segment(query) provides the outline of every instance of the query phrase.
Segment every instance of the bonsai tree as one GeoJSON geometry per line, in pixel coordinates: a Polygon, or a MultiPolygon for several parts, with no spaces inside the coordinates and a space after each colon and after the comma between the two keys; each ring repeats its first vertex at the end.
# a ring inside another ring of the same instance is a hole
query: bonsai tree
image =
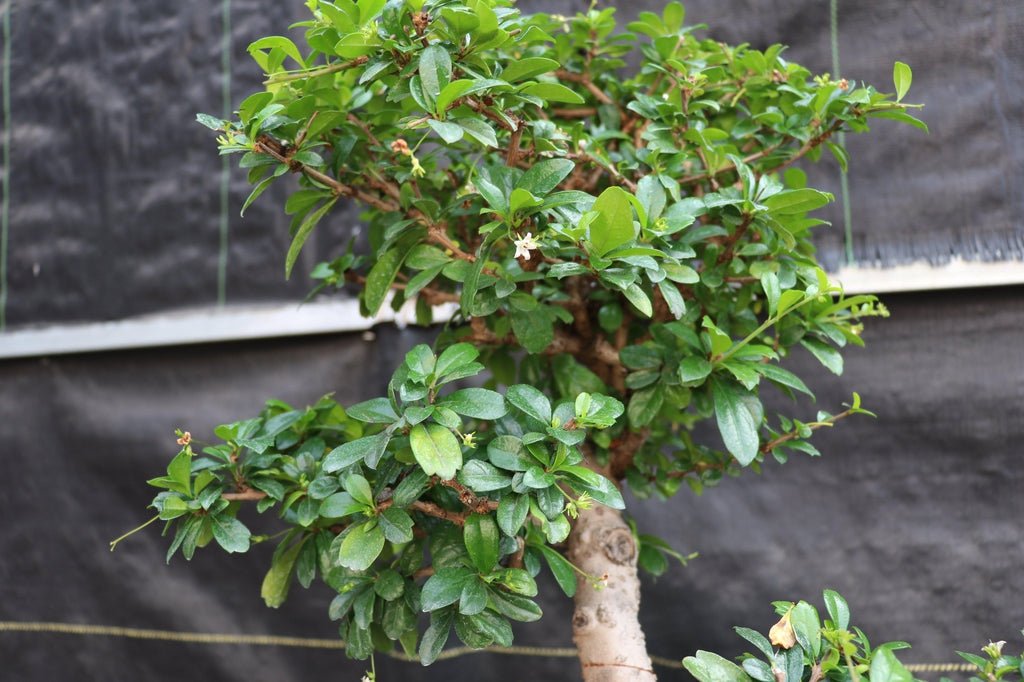
{"type": "Polygon", "coordinates": [[[675,1],[617,31],[612,7],[571,17],[520,13],[506,0],[309,0],[302,47],[283,35],[260,38],[248,50],[267,77],[264,89],[244,99],[232,121],[201,114],[198,120],[217,131],[221,154],[237,154],[254,188],[242,211],[277,180],[288,175],[292,239],[284,264],[290,274],[310,233],[342,202],[357,202],[369,227],[366,245],[339,247],[337,258],[312,269],[319,289],[344,288],[358,294],[365,315],[414,302],[420,323],[449,318],[432,346],[418,345],[400,362],[384,394],[344,407],[327,396],[304,410],[273,400],[259,416],[217,428],[219,443],[195,452],[186,433],[152,504],[173,535],[168,557],[215,542],[228,552],[246,552],[257,540],[237,516],[246,503],[279,516],[284,526],[261,592],[269,607],[283,602],[293,581],[307,587],[318,577],[337,593],[328,607],[352,658],[399,646],[429,665],[452,634],[473,648],[512,643],[511,621],[538,620],[536,577],[552,578],[575,603],[574,636],[586,680],[654,679],[640,626],[638,565],[657,575],[682,554],[634,527],[622,513],[626,485],[635,497],[666,499],[802,453],[817,456],[811,432],[863,411],[857,394],[843,411],[807,417],[765,414],[760,392],[769,386],[791,397],[812,392],[784,363],[801,346],[834,373],[842,372],[842,347],[861,344],[861,320],[887,313],[872,295],[845,296],[818,265],[810,234],[825,222],[811,215],[833,197],[809,186],[795,163],[829,154],[845,169],[848,158],[835,133],[867,131],[872,117],[921,125],[900,101],[910,83],[910,68],[896,63],[896,95],[810,71],[785,59],[780,44],[761,50],[701,38],[675,1]],[[713,422],[720,437],[695,438],[696,427],[713,422]]]}

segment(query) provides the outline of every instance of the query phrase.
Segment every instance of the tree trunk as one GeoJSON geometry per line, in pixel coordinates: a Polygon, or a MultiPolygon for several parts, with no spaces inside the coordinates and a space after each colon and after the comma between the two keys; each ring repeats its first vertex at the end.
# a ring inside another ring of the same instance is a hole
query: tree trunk
{"type": "Polygon", "coordinates": [[[631,531],[619,512],[601,504],[590,509],[581,511],[569,539],[569,559],[586,573],[606,579],[596,589],[585,578],[580,578],[576,596],[573,623],[574,636],[585,682],[650,682],[657,680],[646,648],[645,637],[638,620],[640,597],[640,584],[637,572],[637,546],[631,531]]]}

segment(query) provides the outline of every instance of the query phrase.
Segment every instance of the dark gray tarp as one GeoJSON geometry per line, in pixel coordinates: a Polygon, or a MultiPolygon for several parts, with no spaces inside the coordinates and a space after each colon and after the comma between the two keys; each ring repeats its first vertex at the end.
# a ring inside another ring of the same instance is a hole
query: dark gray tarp
{"type": "MultiPolygon", "coordinates": [[[[193,122],[195,112],[221,113],[224,78],[229,74],[232,105],[259,86],[261,75],[244,48],[259,36],[279,33],[306,12],[299,0],[202,0],[80,0],[73,2],[12,0],[12,60],[7,69],[12,90],[11,132],[8,323],[14,326],[76,320],[118,319],[141,313],[217,302],[220,220],[229,220],[226,293],[228,303],[300,299],[310,286],[304,274],[314,262],[336,256],[357,218],[355,209],[340,210],[317,231],[289,284],[280,275],[288,237],[282,206],[283,186],[269,192],[241,220],[237,213],[248,191],[242,171],[231,168],[227,204],[220,205],[222,170],[210,132],[193,122]],[[229,39],[232,65],[224,72],[221,47],[229,39]],[[229,4],[230,30],[224,34],[223,9],[229,4]]],[[[890,90],[892,62],[898,59],[913,65],[916,78],[908,100],[924,102],[931,134],[879,120],[871,136],[849,138],[853,161],[849,178],[855,251],[858,262],[890,264],[920,259],[942,262],[955,255],[991,260],[1020,259],[1024,252],[1024,3],[885,0],[838,0],[837,44],[842,75],[890,90]]],[[[787,55],[819,72],[833,71],[828,1],[822,0],[693,0],[687,3],[690,23],[707,22],[713,37],[765,47],[776,41],[792,45],[787,55]]],[[[825,216],[837,224],[821,234],[824,259],[833,266],[843,261],[842,213],[836,207],[825,216]]],[[[585,0],[522,1],[522,8],[571,13],[589,5],[585,0]]],[[[835,162],[825,161],[815,173],[825,187],[840,194],[835,162]]],[[[619,2],[623,18],[663,6],[661,0],[619,2]]]]}
{"type": "MultiPolygon", "coordinates": [[[[794,369],[808,378],[822,409],[835,409],[857,389],[880,419],[851,419],[816,437],[822,459],[802,458],[724,483],[698,498],[685,491],[668,503],[629,501],[641,529],[664,537],[680,550],[701,552],[690,566],[644,582],[642,614],[652,653],[677,659],[703,648],[735,655],[743,646],[730,627],[739,624],[765,629],[773,622],[770,600],[807,598],[819,602],[823,587],[840,589],[873,642],[905,638],[915,646],[903,658],[910,663],[954,661],[954,649],[974,650],[992,638],[1021,645],[1024,549],[1020,521],[1024,513],[1024,476],[1020,445],[1024,438],[1024,346],[1020,342],[1024,297],[1019,287],[958,293],[888,296],[893,318],[868,325],[866,349],[849,352],[844,377],[828,375],[807,356],[794,356],[794,369]]],[[[6,475],[0,494],[0,620],[51,621],[202,632],[334,637],[325,589],[294,590],[280,611],[265,609],[258,591],[272,548],[263,545],[244,557],[201,549],[190,565],[179,557],[165,567],[166,539],[152,526],[110,553],[106,543],[147,516],[145,506],[154,494],[142,481],[160,473],[175,451],[173,427],[188,428],[202,441],[216,424],[253,415],[267,396],[307,405],[331,390],[348,403],[382,390],[395,358],[430,333],[380,328],[373,343],[355,335],[0,362],[0,444],[6,475]]],[[[0,632],[0,678],[14,680],[144,679],[157,680],[356,680],[365,668],[337,651],[160,642],[53,634],[0,632]]],[[[477,654],[423,670],[419,665],[378,660],[382,680],[577,679],[576,661],[477,654]]],[[[571,605],[544,579],[544,619],[517,630],[517,644],[569,646],[571,605]]],[[[663,679],[689,679],[682,671],[662,670],[663,679]]],[[[809,418],[817,407],[802,406],[809,418]]]]}
{"type": "MultiPolygon", "coordinates": [[[[1021,449],[1024,432],[1024,290],[1013,289],[889,297],[894,318],[869,325],[867,349],[850,352],[843,378],[812,373],[822,409],[834,409],[856,389],[881,419],[849,421],[817,438],[825,458],[797,460],[696,496],[630,505],[642,529],[662,535],[680,550],[702,553],[689,567],[645,583],[643,613],[653,653],[677,659],[701,647],[731,654],[742,648],[730,625],[770,626],[772,599],[816,598],[824,586],[842,590],[873,642],[903,637],[916,645],[905,661],[946,661],[991,639],[1014,639],[1024,622],[1021,449]]],[[[152,527],[109,554],[106,542],[145,518],[152,492],[141,482],[160,472],[174,452],[173,427],[208,438],[215,424],[251,415],[272,395],[303,405],[332,390],[349,403],[379,390],[402,351],[429,333],[380,329],[375,343],[353,335],[0,362],[0,452],[6,473],[0,496],[0,621],[51,621],[184,631],[334,637],[323,590],[296,590],[278,613],[265,609],[258,594],[270,547],[243,558],[202,550],[193,562],[162,563],[167,541],[152,527]]],[[[221,168],[208,132],[191,122],[195,111],[220,112],[224,2],[13,0],[12,7],[12,126],[8,321],[14,326],[103,319],[216,302],[221,168]]],[[[931,136],[881,121],[869,138],[850,137],[853,227],[860,262],[1022,257],[1024,4],[994,0],[980,3],[840,0],[838,30],[842,75],[888,87],[892,60],[902,59],[916,70],[910,100],[926,102],[931,136]]],[[[365,668],[337,651],[179,643],[0,631],[0,680],[356,679],[365,668]]],[[[689,21],[710,23],[712,36],[762,47],[777,41],[793,45],[787,55],[819,71],[832,71],[828,3],[822,0],[688,1],[689,21]]],[[[268,195],[241,220],[236,215],[247,190],[238,170],[230,174],[227,302],[296,300],[308,290],[309,280],[280,278],[287,227],[277,198],[268,195]]],[[[575,661],[478,655],[428,668],[380,660],[381,679],[574,679],[575,661]]],[[[301,2],[230,0],[233,101],[259,84],[244,45],[302,15],[301,2]]],[[[570,605],[546,585],[545,619],[518,631],[517,643],[568,646],[570,605]]],[[[352,209],[320,228],[296,272],[335,253],[357,218],[352,209]]],[[[837,226],[823,236],[823,254],[834,265],[842,260],[840,213],[832,211],[837,226]]],[[[588,2],[522,2],[522,7],[571,12],[588,2]]],[[[818,167],[825,186],[839,193],[835,167],[818,167]]],[[[621,2],[625,16],[660,2],[621,2]]],[[[800,358],[795,369],[811,371],[812,360],[800,358]]],[[[686,679],[682,673],[663,670],[664,679],[686,679]]]]}

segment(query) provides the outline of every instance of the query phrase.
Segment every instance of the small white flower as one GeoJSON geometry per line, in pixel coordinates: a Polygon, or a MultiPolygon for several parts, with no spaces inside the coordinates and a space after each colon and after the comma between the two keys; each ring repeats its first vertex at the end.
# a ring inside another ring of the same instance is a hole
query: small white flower
{"type": "Polygon", "coordinates": [[[517,259],[521,257],[525,260],[531,260],[530,250],[539,249],[539,245],[530,232],[527,232],[525,236],[521,237],[517,234],[514,243],[516,247],[515,256],[517,259]]]}

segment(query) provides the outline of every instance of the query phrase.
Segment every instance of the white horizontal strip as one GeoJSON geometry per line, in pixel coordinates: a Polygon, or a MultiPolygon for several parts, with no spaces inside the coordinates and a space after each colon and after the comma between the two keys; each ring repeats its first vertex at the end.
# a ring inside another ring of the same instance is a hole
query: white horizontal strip
{"type": "Polygon", "coordinates": [[[924,262],[918,262],[907,265],[874,268],[862,266],[844,267],[830,276],[841,283],[847,293],[889,293],[970,288],[1024,284],[1024,261],[981,262],[953,259],[949,263],[936,267],[924,262]]]}
{"type": "MultiPolygon", "coordinates": [[[[45,328],[19,330],[0,334],[0,358],[11,358],[222,342],[252,339],[363,331],[383,322],[393,322],[402,327],[415,321],[414,307],[409,303],[395,313],[386,301],[380,313],[372,318],[361,317],[355,298],[298,305],[294,303],[257,305],[235,305],[222,308],[208,307],[141,316],[118,321],[50,326],[45,328]]],[[[448,304],[434,309],[434,319],[446,319],[453,314],[455,305],[448,304]]]]}
{"type": "MultiPolygon", "coordinates": [[[[304,304],[231,305],[225,308],[203,308],[142,316],[113,322],[56,325],[43,328],[18,330],[0,334],[0,359],[232,341],[252,339],[363,331],[381,322],[394,322],[402,327],[415,319],[413,306],[408,303],[396,314],[386,303],[375,318],[362,318],[354,298],[304,304]]],[[[1024,263],[1016,261],[990,263],[955,260],[946,265],[934,267],[921,263],[890,268],[844,267],[832,277],[843,284],[847,293],[887,293],[1024,284],[1024,263]]],[[[435,309],[434,320],[447,320],[455,311],[454,303],[435,309]]]]}

